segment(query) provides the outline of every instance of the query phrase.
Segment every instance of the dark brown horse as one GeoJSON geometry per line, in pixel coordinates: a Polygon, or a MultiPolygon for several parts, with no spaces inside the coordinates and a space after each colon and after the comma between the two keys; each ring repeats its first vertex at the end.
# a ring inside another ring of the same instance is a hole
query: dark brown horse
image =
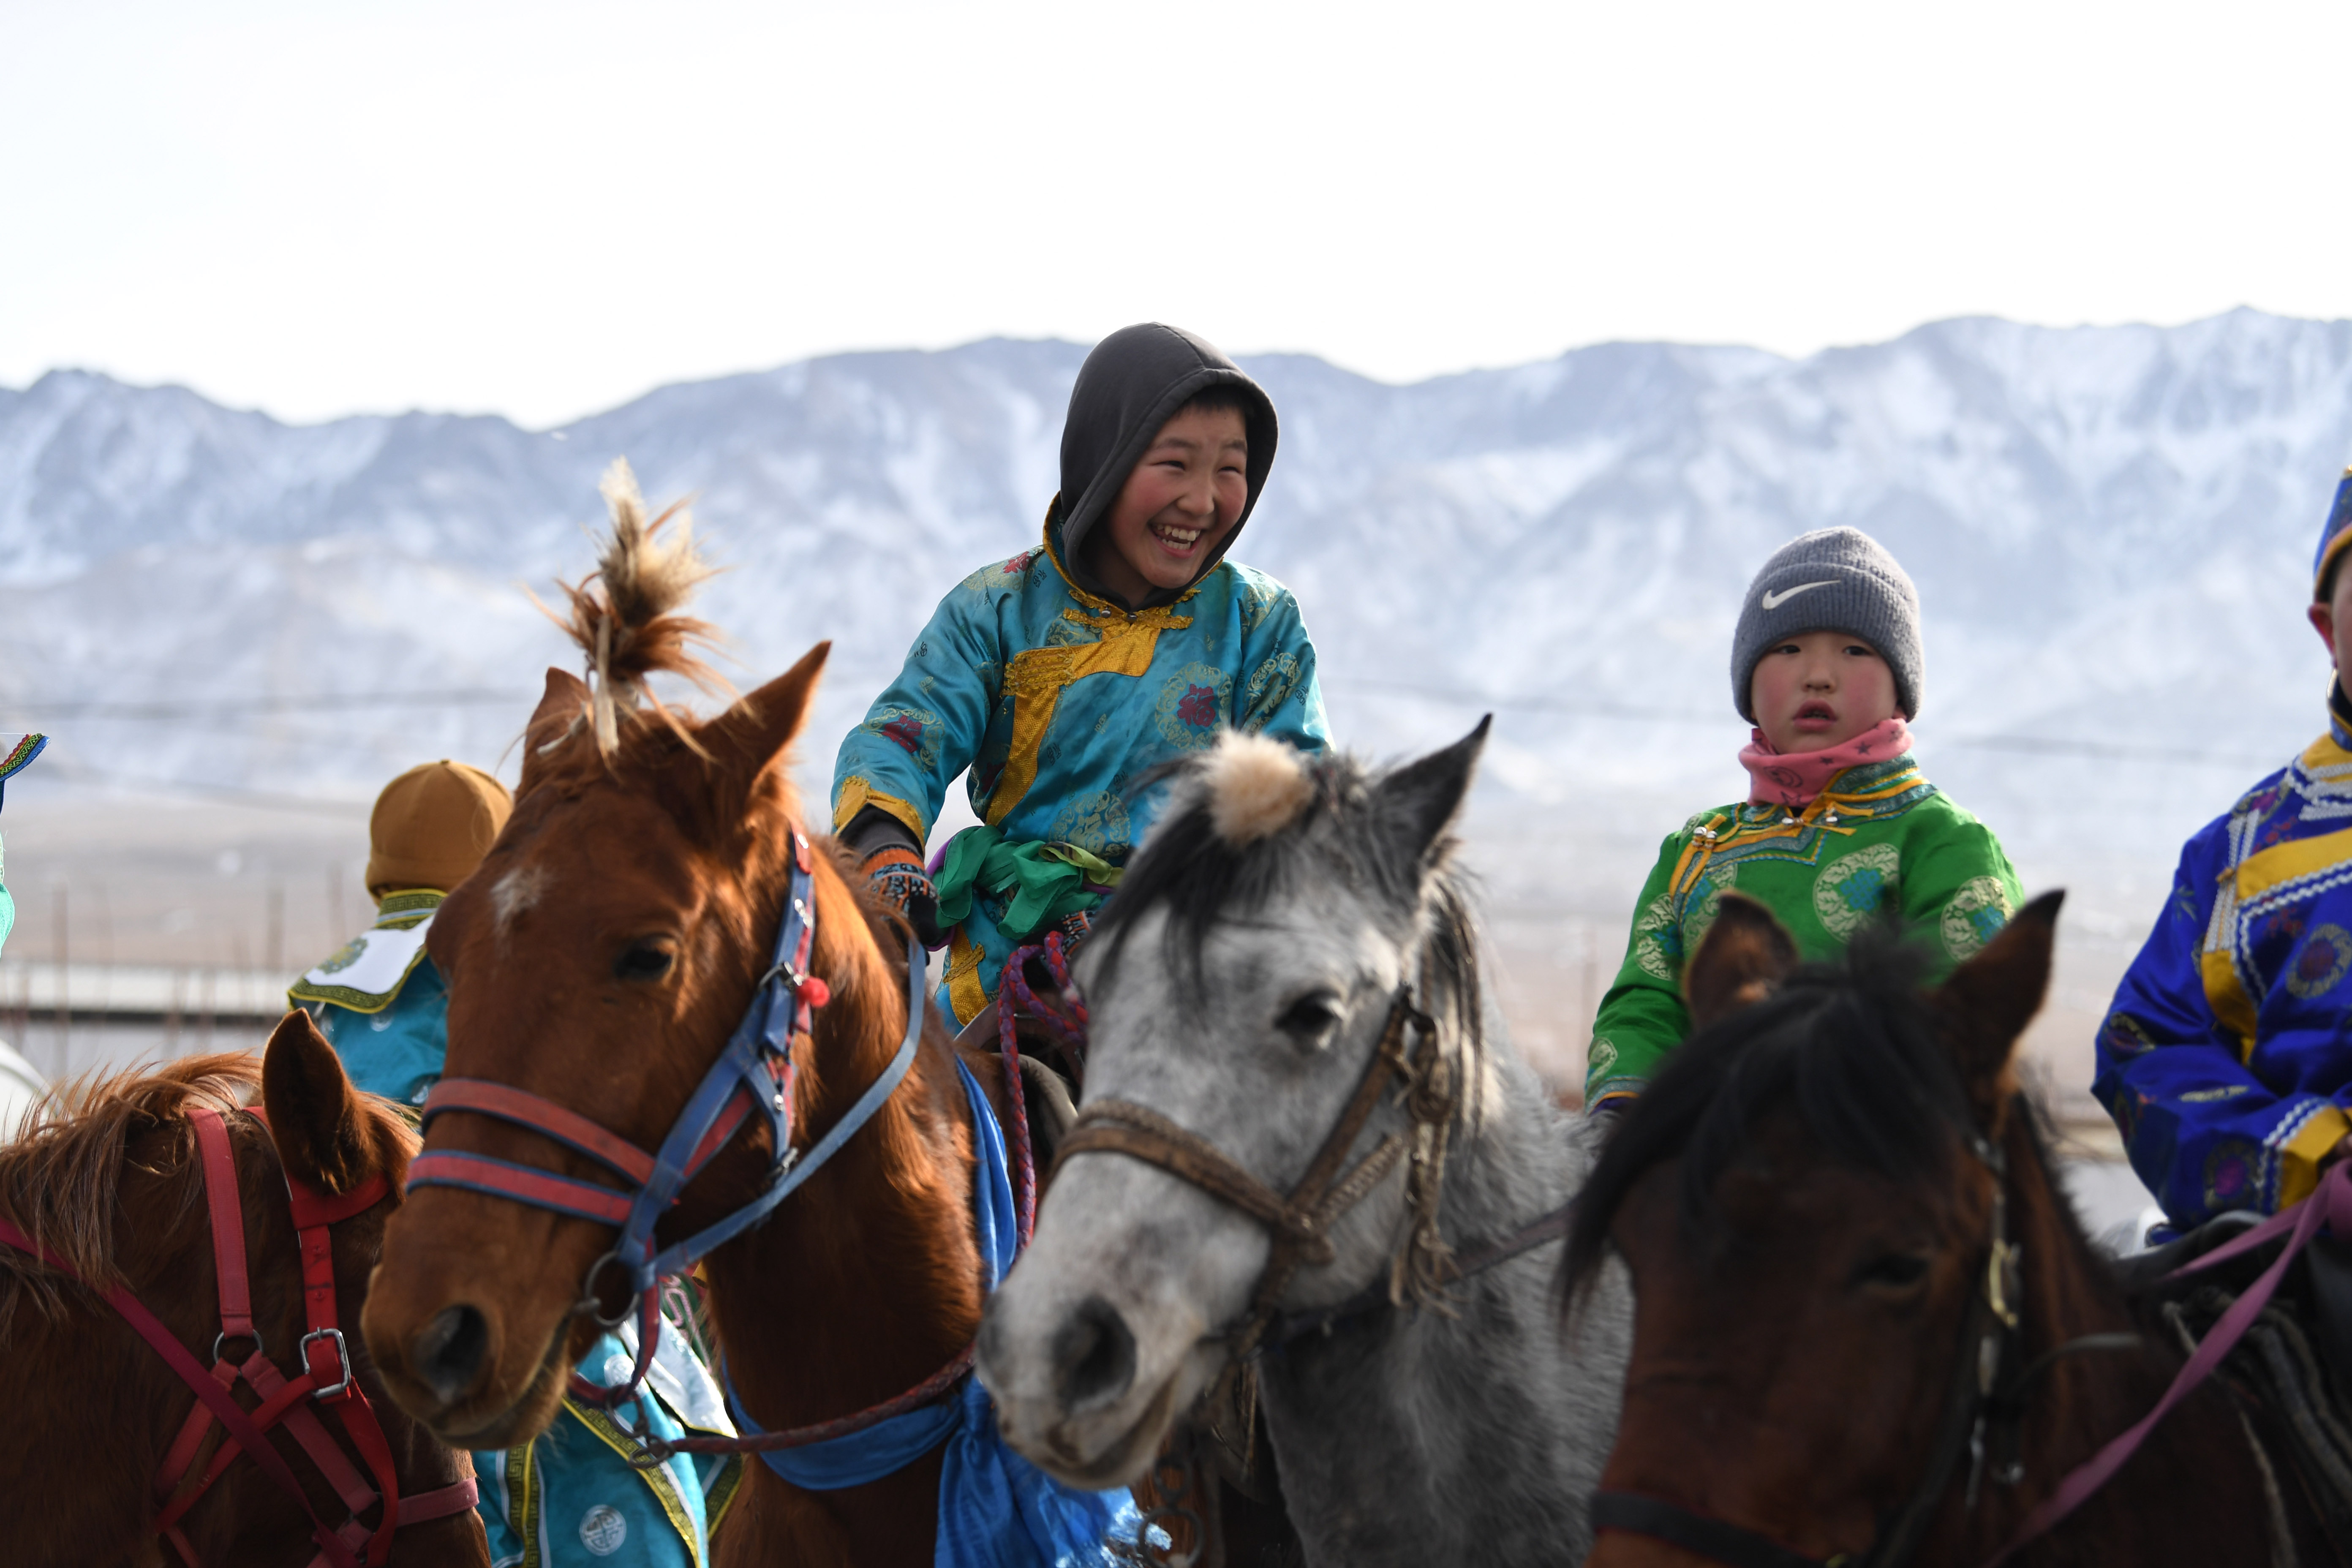
{"type": "MultiPolygon", "coordinates": [[[[415,1140],[385,1103],[354,1094],[334,1053],[301,1012],[280,1024],[262,1061],[245,1054],[202,1057],[79,1082],[40,1107],[20,1141],[0,1151],[0,1215],[68,1265],[63,1269],[0,1246],[0,1399],[12,1416],[0,1429],[0,1483],[11,1503],[1,1556],[12,1563],[72,1565],[177,1563],[155,1533],[157,1477],[197,1397],[99,1290],[124,1288],[200,1359],[223,1331],[212,1228],[193,1116],[217,1113],[234,1161],[255,1327],[268,1359],[289,1378],[304,1374],[305,1285],[286,1177],[333,1197],[386,1177],[386,1197],[330,1227],[335,1300],[354,1322],[415,1140]],[[258,1083],[269,1124],[240,1110],[258,1083]]],[[[308,1564],[316,1554],[310,1518],[247,1455],[231,1461],[177,1526],[206,1568],[308,1564]]],[[[445,1448],[385,1400],[354,1332],[349,1336],[351,1367],[375,1410],[404,1497],[439,1490],[470,1475],[468,1457],[445,1448]]],[[[391,1541],[391,1564],[488,1564],[484,1528],[471,1506],[401,1528],[391,1541]]],[[[310,1456],[280,1426],[268,1436],[320,1520],[341,1520],[347,1510],[310,1456]]],[[[369,1465],[341,1423],[322,1413],[318,1423],[362,1476],[369,1465]]],[[[215,1422],[190,1468],[201,1475],[222,1445],[215,1422]]]]}
{"type": "MultiPolygon", "coordinates": [[[[2044,995],[2058,900],[2054,894],[2027,906],[1991,945],[1933,992],[1916,990],[1918,964],[1887,941],[1864,941],[1840,964],[1796,968],[1792,945],[1760,907],[1733,896],[1692,960],[1687,983],[1700,1027],[1626,1117],[1586,1190],[1569,1266],[1588,1272],[1612,1246],[1632,1268],[1637,1298],[1634,1348],[1619,1435],[1596,1504],[1596,1565],[1805,1562],[1980,1565],[1993,1558],[2071,1470],[2153,1408],[2185,1358],[2171,1331],[2087,1243],[2056,1181],[2014,1065],[2017,1040],[2044,995]]],[[[2106,1486],[2012,1560],[2032,1563],[2260,1563],[2291,1538],[2307,1563],[2330,1556],[2290,1468],[2255,1445],[2265,1420],[2211,1381],[2167,1417],[2106,1486]]]]}
{"type": "MultiPolygon", "coordinates": [[[[700,723],[658,707],[641,685],[648,670],[687,667],[679,604],[695,571],[626,532],[604,556],[601,595],[574,595],[574,631],[595,661],[596,687],[554,670],[528,731],[515,814],[478,872],[449,897],[434,922],[429,951],[450,982],[448,1079],[488,1080],[552,1102],[646,1150],[656,1150],[751,1002],[782,921],[803,809],[785,762],[828,650],[821,645],[786,674],[700,723]]],[[[964,1352],[981,1318],[983,1274],[973,1219],[974,1129],[947,1029],[929,1015],[910,1071],[877,1111],[768,1222],[711,1254],[703,1267],[708,1300],[741,1407],[770,1431],[832,1420],[902,1394],[964,1352]]],[[[583,1296],[614,1227],[476,1191],[434,1185],[417,1190],[394,1224],[364,1327],[395,1397],[452,1444],[495,1447],[527,1440],[551,1421],[572,1364],[599,1332],[583,1296]]],[[[893,1060],[908,1021],[908,934],[856,886],[830,839],[813,857],[814,972],[830,996],[793,1049],[794,1138],[821,1138],[893,1060]]],[[[936,1449],[884,1479],[835,1490],[802,1490],[754,1462],[717,1539],[721,1563],[927,1564],[932,1561],[942,1458],[936,1449]]],[[[770,1126],[757,1115],[690,1183],[656,1233],[664,1245],[717,1221],[762,1190],[775,1160],[770,1126]]],[[[428,1126],[427,1152],[477,1154],[596,1184],[604,1168],[530,1129],[480,1115],[442,1115],[428,1126]]],[[[968,1063],[1002,1119],[1003,1079],[992,1055],[968,1063]]],[[[624,1304],[617,1270],[594,1282],[607,1316],[624,1304]]]]}

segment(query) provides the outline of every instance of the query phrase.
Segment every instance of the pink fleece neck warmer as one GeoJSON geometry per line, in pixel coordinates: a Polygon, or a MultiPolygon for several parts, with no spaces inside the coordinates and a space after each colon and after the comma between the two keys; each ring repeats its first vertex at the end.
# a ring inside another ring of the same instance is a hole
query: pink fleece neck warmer
{"type": "Polygon", "coordinates": [[[1801,809],[1811,804],[1835,774],[1853,767],[1888,761],[1908,752],[1913,742],[1904,718],[1898,714],[1836,746],[1817,751],[1785,753],[1776,751],[1760,729],[1751,731],[1752,742],[1739,752],[1739,762],[1752,774],[1750,803],[1801,809]]]}

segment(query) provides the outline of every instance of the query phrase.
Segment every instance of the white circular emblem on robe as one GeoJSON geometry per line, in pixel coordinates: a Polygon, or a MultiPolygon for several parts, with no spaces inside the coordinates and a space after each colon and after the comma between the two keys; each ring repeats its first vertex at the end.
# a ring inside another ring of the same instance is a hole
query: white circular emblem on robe
{"type": "Polygon", "coordinates": [[[618,1510],[608,1505],[598,1504],[583,1516],[579,1528],[580,1540],[589,1552],[599,1557],[610,1556],[619,1550],[625,1542],[627,1531],[626,1521],[618,1510]]]}

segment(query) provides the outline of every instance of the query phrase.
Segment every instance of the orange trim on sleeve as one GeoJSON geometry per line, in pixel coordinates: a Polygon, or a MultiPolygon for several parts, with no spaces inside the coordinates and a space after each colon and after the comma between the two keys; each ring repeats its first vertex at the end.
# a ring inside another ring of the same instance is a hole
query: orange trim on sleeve
{"type": "Polygon", "coordinates": [[[907,827],[919,844],[928,839],[928,828],[917,808],[907,801],[876,789],[864,778],[854,775],[843,781],[834,814],[834,832],[838,834],[845,830],[863,808],[870,805],[884,811],[907,827]]]}
{"type": "Polygon", "coordinates": [[[2278,1207],[2283,1210],[2308,1197],[2317,1187],[2321,1161],[2352,1129],[2352,1118],[2340,1109],[2332,1105],[2318,1110],[2280,1152],[2281,1171],[2278,1186],[2278,1207]]]}

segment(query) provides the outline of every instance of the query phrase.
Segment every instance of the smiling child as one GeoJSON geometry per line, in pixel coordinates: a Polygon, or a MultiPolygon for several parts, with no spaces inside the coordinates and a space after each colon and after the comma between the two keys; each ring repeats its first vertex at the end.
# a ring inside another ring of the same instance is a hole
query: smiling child
{"type": "Polygon", "coordinates": [[[1882,910],[1926,935],[1942,969],[1978,952],[2023,900],[2016,876],[1993,834],[1926,780],[1914,757],[1906,721],[1916,715],[1924,671],[1916,590],[1898,563],[1866,534],[1845,527],[1801,535],[1769,558],[1749,586],[1734,637],[1731,669],[1735,706],[1755,727],[1738,760],[1751,777],[1748,801],[1698,813],[1667,838],[1637,904],[1626,957],[1599,1010],[1588,1058],[1586,1103],[1598,1109],[1635,1097],[1691,1026],[1679,985],[1683,966],[1731,888],[1770,907],[1808,960],[1828,957],[1882,910]]]}
{"type": "Polygon", "coordinates": [[[834,787],[835,830],[926,942],[950,947],[940,999],[961,1025],[986,1005],[1013,949],[1056,929],[1075,942],[1157,809],[1160,791],[1145,781],[1152,768],[1210,746],[1222,728],[1265,733],[1311,752],[1328,741],[1314,652],[1293,595],[1276,581],[1224,557],[1259,497],[1274,457],[1278,425],[1268,395],[1218,350],[1194,335],[1156,322],[1121,329],[1090,353],[1072,392],[1061,447],[1061,481],[1038,546],[974,573],[946,596],[909,652],[904,669],[841,745],[834,787]],[[934,884],[921,853],[951,783],[969,769],[968,794],[982,826],[965,829],[944,848],[934,884]]]}

